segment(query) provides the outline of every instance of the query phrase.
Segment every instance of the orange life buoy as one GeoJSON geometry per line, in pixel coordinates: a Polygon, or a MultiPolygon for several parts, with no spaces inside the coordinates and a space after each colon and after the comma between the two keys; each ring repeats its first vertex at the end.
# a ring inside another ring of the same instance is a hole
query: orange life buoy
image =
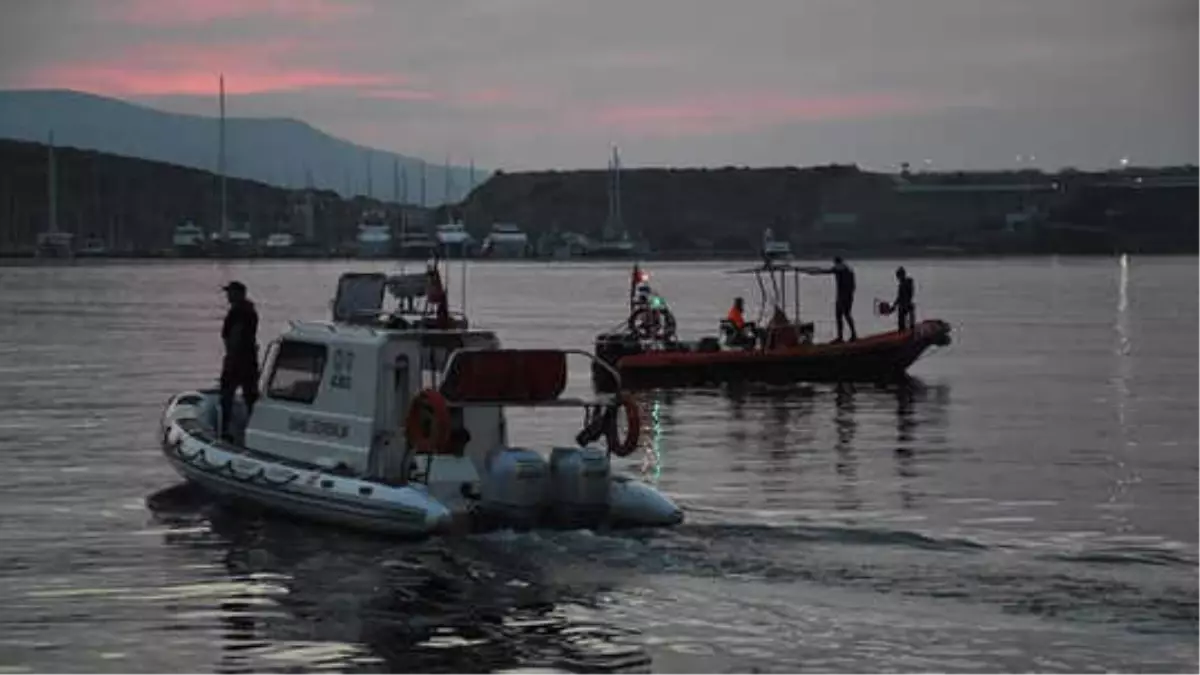
{"type": "Polygon", "coordinates": [[[618,407],[625,410],[628,421],[628,430],[624,439],[619,441],[615,432],[615,410],[613,422],[613,432],[607,436],[609,451],[621,458],[628,456],[638,449],[641,429],[640,410],[635,399],[629,393],[622,393],[619,397],[618,407]]]}
{"type": "Polygon", "coordinates": [[[446,450],[449,445],[452,422],[447,401],[443,395],[433,389],[424,389],[412,400],[407,411],[405,429],[407,441],[421,453],[434,454],[446,450]]]}

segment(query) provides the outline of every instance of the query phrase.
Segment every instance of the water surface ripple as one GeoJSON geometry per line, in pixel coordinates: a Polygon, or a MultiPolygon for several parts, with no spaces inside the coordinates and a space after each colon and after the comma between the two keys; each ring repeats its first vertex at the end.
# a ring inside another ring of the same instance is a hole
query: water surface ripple
{"type": "MultiPolygon", "coordinates": [[[[917,363],[906,386],[811,386],[644,393],[644,452],[620,461],[622,468],[658,485],[687,508],[688,522],[673,531],[499,533],[413,542],[393,541],[221,507],[179,482],[155,450],[155,418],[171,392],[214,382],[219,359],[220,283],[239,278],[260,307],[264,343],[291,318],[324,318],[339,271],[390,268],[366,263],[194,263],[0,267],[0,453],[6,459],[0,513],[0,671],[254,671],[447,672],[541,670],[553,672],[904,671],[1197,671],[1197,319],[1195,258],[1153,258],[1060,260],[906,261],[917,282],[920,313],[953,323],[955,343],[917,363]]],[[[629,271],[619,264],[495,264],[471,266],[468,299],[471,318],[513,346],[589,347],[592,335],[620,320],[629,271]]],[[[669,300],[686,335],[712,331],[733,295],[756,296],[750,280],[723,274],[726,264],[659,264],[651,281],[669,300]]],[[[516,443],[559,443],[577,430],[575,414],[512,412],[510,426],[516,443]]],[[[860,329],[877,331],[888,324],[868,314],[871,296],[890,297],[892,262],[859,263],[860,329]]],[[[802,305],[822,336],[832,333],[829,284],[813,279],[803,288],[802,305]]],[[[450,294],[460,296],[456,264],[450,294]]]]}

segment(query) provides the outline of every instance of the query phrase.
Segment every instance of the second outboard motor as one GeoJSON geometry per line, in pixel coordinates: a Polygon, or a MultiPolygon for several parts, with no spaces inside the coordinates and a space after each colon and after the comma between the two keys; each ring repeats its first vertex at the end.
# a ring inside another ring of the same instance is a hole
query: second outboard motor
{"type": "Polygon", "coordinates": [[[481,515],[487,523],[521,528],[534,526],[542,514],[547,492],[548,468],[545,460],[539,453],[523,448],[498,448],[491,451],[485,459],[481,493],[481,515]]]}
{"type": "Polygon", "coordinates": [[[550,498],[549,503],[552,521],[557,525],[571,527],[591,527],[605,519],[609,510],[610,476],[610,465],[607,452],[597,448],[557,447],[552,450],[549,467],[550,498]]]}

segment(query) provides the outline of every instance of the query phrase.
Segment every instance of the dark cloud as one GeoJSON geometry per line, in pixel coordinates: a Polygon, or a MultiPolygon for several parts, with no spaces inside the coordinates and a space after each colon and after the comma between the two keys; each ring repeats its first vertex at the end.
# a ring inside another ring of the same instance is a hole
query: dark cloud
{"type": "Polygon", "coordinates": [[[184,2],[59,0],[8,8],[0,38],[0,86],[76,86],[190,112],[212,113],[213,97],[202,95],[206,75],[223,69],[234,92],[229,108],[236,114],[297,117],[350,140],[433,158],[475,156],[481,165],[516,168],[602,166],[610,143],[619,143],[629,164],[806,164],[819,161],[854,161],[878,167],[930,157],[940,166],[985,167],[1013,165],[1016,154],[1036,156],[1045,165],[1110,166],[1123,156],[1145,163],[1194,162],[1197,156],[1197,3],[1183,0],[746,0],[609,0],[445,0],[435,3],[288,0],[184,2]]]}

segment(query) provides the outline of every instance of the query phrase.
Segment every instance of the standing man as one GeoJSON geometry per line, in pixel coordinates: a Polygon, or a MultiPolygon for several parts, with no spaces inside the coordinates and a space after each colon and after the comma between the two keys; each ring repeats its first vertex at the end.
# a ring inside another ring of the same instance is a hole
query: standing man
{"type": "Polygon", "coordinates": [[[231,423],[234,391],[240,386],[246,405],[248,417],[259,396],[258,383],[259,371],[257,359],[258,350],[257,339],[258,316],[253,303],[248,300],[246,286],[238,281],[233,281],[223,287],[229,303],[229,309],[225,317],[221,333],[225,351],[220,379],[221,439],[233,441],[231,423]]]}
{"type": "Polygon", "coordinates": [[[830,274],[834,275],[836,291],[835,314],[837,325],[837,337],[834,343],[843,343],[843,322],[849,326],[850,332],[850,342],[857,339],[856,328],[852,316],[852,310],[856,288],[855,276],[853,270],[838,256],[833,259],[834,266],[823,270],[819,273],[830,274]]]}
{"type": "Polygon", "coordinates": [[[895,274],[898,284],[897,295],[893,306],[898,315],[898,327],[901,332],[913,329],[915,325],[914,298],[915,288],[913,279],[906,274],[905,267],[897,267],[895,274]]]}

